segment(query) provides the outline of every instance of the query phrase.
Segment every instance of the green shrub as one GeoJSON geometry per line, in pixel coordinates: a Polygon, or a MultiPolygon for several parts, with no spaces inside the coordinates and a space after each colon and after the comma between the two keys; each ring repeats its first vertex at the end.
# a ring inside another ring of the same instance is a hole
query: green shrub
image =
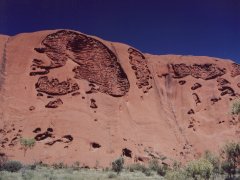
{"type": "Polygon", "coordinates": [[[157,172],[157,174],[161,176],[165,176],[166,173],[168,169],[168,166],[165,164],[160,164],[158,160],[156,159],[152,159],[149,163],[149,169],[157,172]]]}
{"type": "Polygon", "coordinates": [[[62,169],[67,168],[67,165],[62,162],[58,163],[56,163],[52,164],[52,167],[56,169],[62,169]]]}
{"type": "Polygon", "coordinates": [[[204,156],[203,154],[203,158],[209,161],[213,166],[213,172],[216,173],[220,173],[221,171],[221,165],[219,157],[218,157],[211,152],[209,151],[205,151],[204,156]]]}
{"type": "Polygon", "coordinates": [[[238,100],[234,102],[233,103],[231,109],[231,113],[237,115],[240,113],[240,101],[238,100]]]}
{"type": "Polygon", "coordinates": [[[74,162],[72,166],[73,170],[80,170],[80,163],[81,162],[77,161],[75,162],[74,162]]]}
{"type": "Polygon", "coordinates": [[[227,143],[222,149],[222,155],[224,156],[225,160],[222,165],[222,169],[231,177],[236,173],[237,169],[237,168],[240,164],[240,143],[230,142],[231,143],[227,143]]]}
{"type": "Polygon", "coordinates": [[[226,173],[227,173],[229,178],[232,178],[236,173],[236,168],[233,163],[228,161],[224,161],[221,166],[222,170],[226,173]]]}
{"type": "Polygon", "coordinates": [[[160,166],[159,167],[157,171],[157,174],[161,176],[165,176],[168,170],[168,166],[164,164],[160,166]]]}
{"type": "Polygon", "coordinates": [[[115,178],[118,176],[116,174],[111,172],[111,173],[108,174],[108,178],[110,179],[115,178]]]}
{"type": "Polygon", "coordinates": [[[22,171],[21,175],[23,180],[32,180],[34,177],[34,173],[31,171],[22,171]]]}
{"type": "Polygon", "coordinates": [[[124,163],[124,159],[121,157],[112,162],[112,170],[118,173],[118,174],[122,171],[124,163]]]}
{"type": "Polygon", "coordinates": [[[152,174],[152,173],[151,169],[147,168],[143,171],[142,172],[147,176],[151,176],[152,174]]]}
{"type": "Polygon", "coordinates": [[[2,169],[4,164],[6,163],[8,159],[6,155],[4,154],[6,153],[0,153],[0,171],[2,169]]]}
{"type": "Polygon", "coordinates": [[[12,172],[16,172],[20,170],[23,166],[22,165],[19,161],[7,161],[7,162],[3,164],[3,168],[2,169],[6,171],[12,172]]]}
{"type": "Polygon", "coordinates": [[[195,160],[190,162],[187,166],[186,169],[187,175],[193,178],[195,178],[199,177],[203,179],[209,179],[213,171],[213,166],[208,160],[204,159],[198,159],[200,160],[195,160]]]}
{"type": "Polygon", "coordinates": [[[145,165],[138,163],[133,164],[129,165],[127,169],[131,172],[139,171],[144,173],[145,172],[147,168],[146,169],[145,165]]]}
{"type": "Polygon", "coordinates": [[[160,169],[159,161],[157,159],[154,159],[150,160],[148,166],[150,167],[148,168],[154,171],[158,171],[159,167],[160,169]]]}
{"type": "Polygon", "coordinates": [[[169,171],[166,173],[165,178],[167,180],[184,180],[188,179],[187,176],[186,172],[184,170],[180,169],[179,170],[175,170],[169,171]]]}
{"type": "Polygon", "coordinates": [[[24,151],[24,156],[25,156],[27,149],[31,149],[35,144],[36,143],[35,139],[31,138],[29,139],[25,138],[21,138],[20,141],[20,143],[24,151]]]}

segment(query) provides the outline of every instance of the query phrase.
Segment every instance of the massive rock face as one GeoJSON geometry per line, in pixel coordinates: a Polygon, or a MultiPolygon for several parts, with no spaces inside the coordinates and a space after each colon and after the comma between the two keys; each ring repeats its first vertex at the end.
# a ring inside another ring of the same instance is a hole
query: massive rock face
{"type": "Polygon", "coordinates": [[[240,122],[238,117],[228,112],[233,101],[239,98],[240,76],[239,65],[232,61],[216,58],[192,56],[164,55],[157,56],[143,53],[136,49],[123,44],[109,42],[71,30],[55,30],[16,35],[15,37],[0,36],[0,152],[6,153],[10,158],[27,162],[42,161],[48,163],[59,162],[72,163],[78,161],[87,166],[95,166],[97,160],[100,167],[107,166],[114,159],[122,155],[127,163],[140,162],[146,162],[152,158],[160,158],[164,156],[184,162],[198,157],[206,150],[217,151],[226,141],[240,138],[240,122]],[[25,157],[19,142],[20,137],[27,138],[35,138],[37,142],[35,147],[28,151],[25,157]]]}

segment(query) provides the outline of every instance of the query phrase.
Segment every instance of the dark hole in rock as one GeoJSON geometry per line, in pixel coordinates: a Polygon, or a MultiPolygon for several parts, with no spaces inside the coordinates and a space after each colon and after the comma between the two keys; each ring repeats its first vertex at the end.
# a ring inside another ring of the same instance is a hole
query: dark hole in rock
{"type": "Polygon", "coordinates": [[[62,100],[59,98],[58,99],[51,101],[46,105],[44,106],[47,108],[56,108],[63,104],[62,100]]]}
{"type": "Polygon", "coordinates": [[[57,142],[62,142],[62,140],[60,139],[55,140],[50,142],[44,143],[47,145],[52,145],[56,143],[57,142]]]}
{"type": "Polygon", "coordinates": [[[0,157],[3,157],[7,155],[4,153],[0,153],[0,157]]]}
{"type": "Polygon", "coordinates": [[[195,93],[191,94],[193,95],[193,98],[196,104],[201,103],[199,96],[195,93]]]}
{"type": "Polygon", "coordinates": [[[85,99],[84,95],[82,98],[83,99],[85,99]]]}
{"type": "Polygon", "coordinates": [[[97,104],[96,106],[96,101],[94,99],[90,99],[91,102],[90,107],[93,108],[98,108],[97,104]]]}
{"type": "Polygon", "coordinates": [[[125,148],[123,149],[122,150],[122,155],[127,157],[132,158],[132,151],[126,148],[125,148]]]}
{"type": "Polygon", "coordinates": [[[125,141],[127,141],[127,139],[125,138],[122,139],[125,141]]]}
{"type": "Polygon", "coordinates": [[[68,146],[64,146],[64,148],[68,148],[68,146]]]}
{"type": "Polygon", "coordinates": [[[91,144],[92,148],[100,148],[101,146],[101,145],[95,142],[92,142],[91,144]]]}
{"type": "Polygon", "coordinates": [[[143,162],[143,159],[140,157],[138,157],[137,160],[143,162]]]}
{"type": "Polygon", "coordinates": [[[91,83],[88,85],[91,87],[95,87],[95,85],[91,83]]]}
{"type": "Polygon", "coordinates": [[[195,90],[201,87],[202,87],[202,85],[198,83],[195,83],[191,88],[191,90],[195,90]]]}
{"type": "Polygon", "coordinates": [[[35,51],[39,53],[44,53],[45,52],[45,48],[34,48],[35,51]]]}
{"type": "Polygon", "coordinates": [[[69,142],[73,141],[73,137],[70,135],[64,135],[62,138],[68,139],[68,143],[69,142]]]}
{"type": "Polygon", "coordinates": [[[186,113],[189,114],[195,114],[195,113],[193,109],[191,109],[186,113]]]}
{"type": "Polygon", "coordinates": [[[93,93],[90,89],[89,91],[84,92],[87,94],[92,94],[93,93]]]}
{"type": "Polygon", "coordinates": [[[190,128],[195,127],[193,126],[195,125],[191,124],[187,127],[190,128]]]}
{"type": "Polygon", "coordinates": [[[35,107],[34,106],[30,106],[29,109],[31,111],[35,110],[35,107]]]}
{"type": "Polygon", "coordinates": [[[90,167],[86,165],[83,165],[82,168],[86,169],[90,169],[90,167]]]}
{"type": "Polygon", "coordinates": [[[96,119],[94,119],[94,121],[99,121],[96,119]]]}
{"type": "Polygon", "coordinates": [[[45,139],[49,137],[52,137],[52,134],[47,131],[47,132],[42,133],[35,136],[35,140],[38,141],[44,140],[45,139]]]}
{"type": "Polygon", "coordinates": [[[53,96],[47,96],[47,98],[53,98],[53,96]]]}
{"type": "Polygon", "coordinates": [[[37,127],[39,128],[37,128],[34,130],[32,131],[35,133],[37,133],[41,131],[41,128],[37,127]]]}
{"type": "Polygon", "coordinates": [[[47,128],[48,133],[49,132],[53,132],[53,129],[51,128],[47,128]]]}
{"type": "Polygon", "coordinates": [[[41,93],[37,93],[37,96],[43,96],[43,94],[41,93]]]}
{"type": "Polygon", "coordinates": [[[211,98],[211,100],[213,103],[217,102],[222,98],[211,98]]]}
{"type": "Polygon", "coordinates": [[[80,92],[76,92],[71,94],[73,95],[71,96],[75,96],[80,95],[80,92]]]}
{"type": "Polygon", "coordinates": [[[187,82],[185,80],[181,80],[177,83],[181,84],[179,85],[183,85],[187,82]]]}

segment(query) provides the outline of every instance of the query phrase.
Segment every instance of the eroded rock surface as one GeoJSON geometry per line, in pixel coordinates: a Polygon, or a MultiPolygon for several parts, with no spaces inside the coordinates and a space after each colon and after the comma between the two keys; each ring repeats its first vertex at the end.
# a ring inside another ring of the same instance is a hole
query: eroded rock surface
{"type": "Polygon", "coordinates": [[[129,90],[130,85],[127,76],[121,66],[115,54],[106,46],[101,42],[95,39],[79,33],[73,31],[61,30],[49,35],[42,41],[43,48],[34,48],[39,53],[43,53],[47,55],[51,60],[50,66],[45,63],[41,60],[34,59],[32,67],[35,69],[30,75],[47,74],[50,69],[57,68],[61,67],[65,65],[67,60],[70,59],[75,62],[77,66],[73,70],[76,79],[83,79],[95,84],[99,85],[98,91],[111,95],[116,97],[125,95],[129,90]],[[36,71],[36,67],[42,71],[36,71]]]}
{"type": "Polygon", "coordinates": [[[189,65],[189,66],[183,63],[179,64],[172,64],[171,66],[173,70],[174,76],[172,77],[177,78],[182,78],[187,76],[190,75],[195,78],[200,78],[206,80],[213,79],[217,77],[221,76],[225,74],[225,70],[221,68],[214,64],[197,64],[189,65]]]}
{"type": "Polygon", "coordinates": [[[37,91],[45,93],[49,95],[63,95],[74,92],[75,91],[79,90],[79,88],[78,84],[73,81],[74,80],[68,79],[66,81],[60,82],[59,81],[57,78],[50,79],[46,76],[45,76],[38,78],[38,81],[35,85],[37,91]]]}
{"type": "Polygon", "coordinates": [[[137,81],[136,83],[139,89],[143,89],[143,92],[146,93],[152,88],[151,78],[152,79],[151,73],[148,67],[146,58],[145,57],[145,56],[138,51],[132,48],[130,48],[128,49],[130,64],[132,65],[132,69],[134,70],[137,81]]]}
{"type": "Polygon", "coordinates": [[[235,63],[233,63],[232,66],[231,75],[232,77],[236,77],[236,76],[240,75],[240,65],[235,63]]]}

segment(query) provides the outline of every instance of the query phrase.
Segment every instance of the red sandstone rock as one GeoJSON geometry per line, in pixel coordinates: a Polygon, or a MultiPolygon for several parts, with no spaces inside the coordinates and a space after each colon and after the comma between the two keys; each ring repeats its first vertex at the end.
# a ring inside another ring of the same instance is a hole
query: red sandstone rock
{"type": "Polygon", "coordinates": [[[239,123],[228,113],[231,101],[236,99],[239,92],[239,66],[232,61],[208,57],[168,55],[156,55],[144,54],[137,50],[124,44],[107,42],[99,38],[68,30],[59,30],[20,34],[13,37],[0,36],[0,151],[7,154],[10,158],[30,163],[41,161],[46,163],[61,162],[71,164],[76,161],[93,168],[97,160],[100,166],[108,166],[111,161],[123,154],[127,163],[140,162],[145,163],[152,158],[170,157],[183,163],[198,156],[206,150],[218,152],[219,148],[228,140],[239,139],[239,123]],[[19,142],[20,137],[37,138],[36,146],[29,150],[24,158],[19,142]],[[97,143],[99,148],[93,148],[92,142],[97,143]],[[58,108],[44,108],[48,104],[52,107],[62,106],[58,108]]]}

